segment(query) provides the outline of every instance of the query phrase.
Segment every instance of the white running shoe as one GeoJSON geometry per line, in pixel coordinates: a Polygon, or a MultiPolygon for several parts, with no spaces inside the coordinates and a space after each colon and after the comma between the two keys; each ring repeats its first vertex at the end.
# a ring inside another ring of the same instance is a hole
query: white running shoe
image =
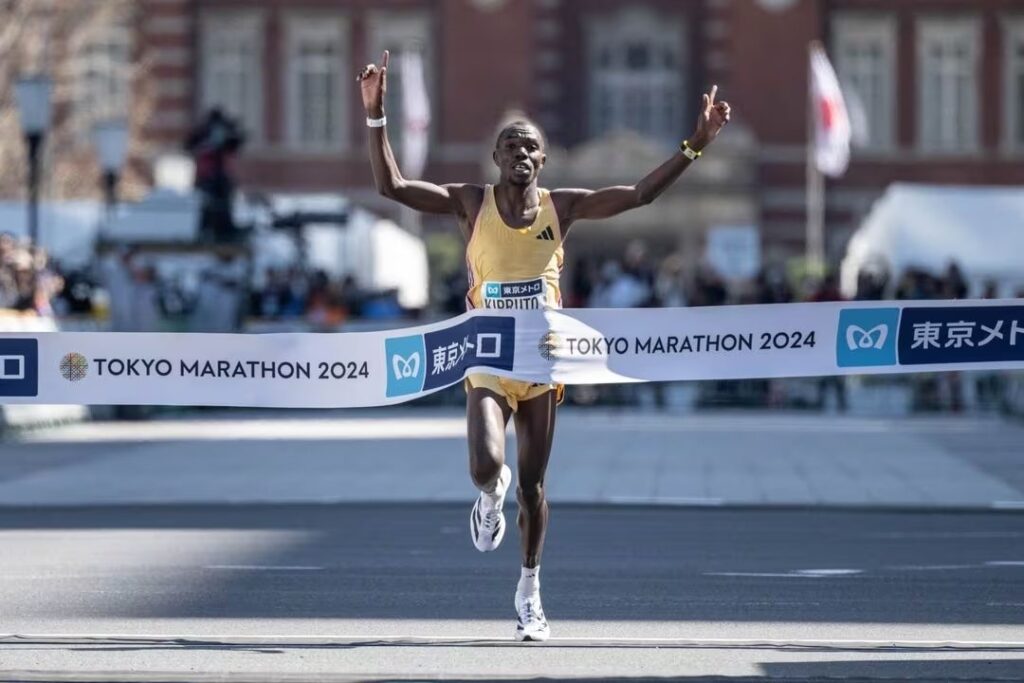
{"type": "Polygon", "coordinates": [[[486,493],[481,491],[471,511],[470,525],[471,535],[474,545],[481,552],[493,551],[498,548],[503,538],[506,526],[502,506],[512,478],[511,470],[507,465],[503,465],[500,473],[496,490],[500,495],[493,507],[489,506],[485,509],[484,505],[486,493]]]}
{"type": "Polygon", "coordinates": [[[539,591],[528,597],[517,591],[515,598],[515,604],[517,615],[516,640],[521,641],[547,641],[550,635],[550,629],[544,614],[539,591]]]}

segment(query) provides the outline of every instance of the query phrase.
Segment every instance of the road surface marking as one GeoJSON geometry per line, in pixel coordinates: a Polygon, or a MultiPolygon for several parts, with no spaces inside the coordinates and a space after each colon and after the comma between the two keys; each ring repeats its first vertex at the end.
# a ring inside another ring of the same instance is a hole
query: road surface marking
{"type": "Polygon", "coordinates": [[[993,501],[990,506],[995,509],[1019,510],[1024,509],[1024,499],[1019,501],[993,501]]]}
{"type": "Polygon", "coordinates": [[[864,573],[863,570],[857,569],[806,569],[804,570],[795,570],[796,573],[809,576],[822,576],[826,577],[833,576],[850,576],[864,573]]]}
{"type": "MultiPolygon", "coordinates": [[[[377,642],[398,643],[425,643],[440,642],[449,643],[516,642],[512,636],[485,637],[478,633],[461,636],[441,636],[374,634],[312,634],[308,635],[252,634],[239,635],[219,634],[173,634],[83,633],[79,634],[57,633],[0,633],[0,642],[13,643],[46,643],[83,641],[93,644],[102,641],[113,643],[144,643],[161,642],[188,647],[191,641],[201,641],[208,646],[214,643],[233,644],[256,644],[269,647],[276,643],[295,643],[313,645],[362,642],[369,645],[377,642]]],[[[553,637],[547,644],[562,644],[583,643],[595,645],[633,644],[674,645],[681,647],[798,647],[818,648],[823,647],[877,649],[925,648],[932,649],[1024,649],[1024,641],[912,640],[890,639],[879,640],[861,639],[781,639],[777,640],[726,638],[592,637],[553,637]]]]}
{"type": "Polygon", "coordinates": [[[249,571],[317,571],[325,569],[321,566],[304,566],[300,565],[288,566],[271,566],[249,565],[209,565],[202,568],[209,570],[226,570],[249,571]]]}
{"type": "Polygon", "coordinates": [[[923,532],[889,532],[865,534],[866,538],[889,540],[895,540],[918,539],[922,540],[945,539],[991,539],[1024,538],[1024,532],[1020,531],[925,531],[923,532]]]}
{"type": "Polygon", "coordinates": [[[644,496],[609,496],[604,499],[612,504],[668,505],[691,506],[721,506],[725,504],[722,498],[685,497],[644,496]]]}
{"type": "Polygon", "coordinates": [[[780,578],[824,578],[823,576],[811,574],[809,575],[789,572],[783,573],[761,572],[706,572],[702,575],[709,576],[736,577],[780,578]]]}
{"type": "Polygon", "coordinates": [[[956,565],[950,564],[948,565],[903,565],[884,567],[888,570],[899,571],[936,571],[959,570],[975,569],[980,567],[980,565],[972,565],[968,564],[956,565]]]}
{"type": "Polygon", "coordinates": [[[861,569],[801,569],[799,570],[791,570],[787,572],[705,572],[704,576],[752,577],[783,578],[830,578],[852,576],[864,573],[861,569]]]}

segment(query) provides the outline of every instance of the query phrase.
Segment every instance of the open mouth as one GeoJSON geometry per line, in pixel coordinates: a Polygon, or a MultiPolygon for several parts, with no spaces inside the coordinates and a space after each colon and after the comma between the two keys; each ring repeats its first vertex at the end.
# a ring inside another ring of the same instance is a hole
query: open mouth
{"type": "Polygon", "coordinates": [[[529,173],[533,170],[531,166],[525,163],[518,163],[512,166],[513,171],[523,173],[529,173]]]}

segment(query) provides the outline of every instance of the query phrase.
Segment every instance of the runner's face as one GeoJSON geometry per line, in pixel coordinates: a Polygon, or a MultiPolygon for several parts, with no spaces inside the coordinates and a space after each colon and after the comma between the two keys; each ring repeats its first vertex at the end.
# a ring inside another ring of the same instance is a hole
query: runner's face
{"type": "Polygon", "coordinates": [[[535,181],[546,159],[543,149],[543,145],[539,132],[532,128],[513,128],[503,133],[497,143],[493,158],[500,171],[501,181],[524,186],[529,185],[535,181]]]}

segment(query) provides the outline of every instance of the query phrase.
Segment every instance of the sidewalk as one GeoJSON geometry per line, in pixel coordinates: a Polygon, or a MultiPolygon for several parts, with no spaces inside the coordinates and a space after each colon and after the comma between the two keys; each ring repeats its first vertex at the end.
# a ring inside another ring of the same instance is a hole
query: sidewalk
{"type": "MultiPolygon", "coordinates": [[[[699,413],[680,416],[649,412],[568,409],[561,410],[548,477],[548,493],[552,503],[793,506],[804,505],[934,508],[1024,508],[1024,424],[993,418],[939,417],[884,419],[786,413],[699,413]]],[[[195,418],[137,423],[88,423],[28,432],[0,444],[0,505],[49,505],[394,502],[433,501],[469,504],[475,494],[467,475],[464,416],[457,410],[401,408],[375,411],[214,413],[195,418]]]]}

